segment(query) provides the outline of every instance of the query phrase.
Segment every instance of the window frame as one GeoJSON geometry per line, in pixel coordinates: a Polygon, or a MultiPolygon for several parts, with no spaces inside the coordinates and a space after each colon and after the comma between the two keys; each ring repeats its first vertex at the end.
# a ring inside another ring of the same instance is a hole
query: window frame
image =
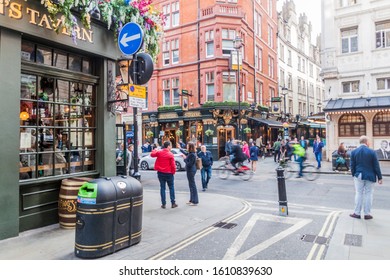
{"type": "Polygon", "coordinates": [[[359,137],[362,135],[366,135],[367,125],[365,117],[362,114],[358,113],[349,113],[347,114],[343,114],[340,118],[338,122],[338,136],[341,137],[359,137]]]}

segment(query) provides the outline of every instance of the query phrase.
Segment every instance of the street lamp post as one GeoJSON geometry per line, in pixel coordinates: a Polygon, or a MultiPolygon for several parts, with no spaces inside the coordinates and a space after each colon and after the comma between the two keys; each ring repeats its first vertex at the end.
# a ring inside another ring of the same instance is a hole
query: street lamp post
{"type": "Polygon", "coordinates": [[[237,82],[238,102],[238,138],[240,141],[241,137],[241,94],[240,75],[240,60],[239,53],[240,49],[242,46],[242,39],[239,37],[235,37],[234,42],[233,40],[234,46],[235,50],[236,48],[237,56],[237,82]]]}
{"type": "Polygon", "coordinates": [[[288,88],[284,87],[282,87],[282,94],[284,98],[284,117],[283,121],[284,121],[283,125],[284,129],[284,139],[287,139],[289,135],[288,134],[288,129],[289,125],[288,124],[287,112],[286,100],[286,96],[288,93],[288,88]]]}

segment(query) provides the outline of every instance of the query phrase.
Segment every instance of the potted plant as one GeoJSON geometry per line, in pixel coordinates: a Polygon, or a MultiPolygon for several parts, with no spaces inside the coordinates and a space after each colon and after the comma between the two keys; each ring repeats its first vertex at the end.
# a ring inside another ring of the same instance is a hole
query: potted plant
{"type": "Polygon", "coordinates": [[[181,130],[177,130],[176,133],[176,135],[180,137],[183,133],[181,130]]]}
{"type": "Polygon", "coordinates": [[[243,131],[247,134],[251,133],[251,128],[247,127],[246,128],[245,127],[243,131]]]}
{"type": "Polygon", "coordinates": [[[147,138],[153,138],[154,134],[152,131],[147,131],[146,134],[147,138]]]}
{"type": "Polygon", "coordinates": [[[214,131],[210,129],[208,129],[205,131],[205,135],[208,136],[208,137],[213,135],[214,133],[214,131]]]}

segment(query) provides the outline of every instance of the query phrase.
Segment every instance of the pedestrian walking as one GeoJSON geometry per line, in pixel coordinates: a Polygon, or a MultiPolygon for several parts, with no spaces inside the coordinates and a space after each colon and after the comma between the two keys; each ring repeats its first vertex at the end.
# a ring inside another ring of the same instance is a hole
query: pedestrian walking
{"type": "Polygon", "coordinates": [[[196,167],[196,153],[195,144],[191,142],[189,142],[187,146],[188,154],[187,156],[183,154],[184,160],[186,164],[186,172],[189,186],[190,194],[190,198],[189,202],[187,202],[188,205],[193,206],[197,206],[199,202],[197,189],[195,181],[195,175],[197,170],[196,167]]]}
{"type": "Polygon", "coordinates": [[[315,155],[315,156],[317,163],[317,169],[319,169],[321,168],[322,154],[322,149],[324,146],[323,142],[322,142],[320,137],[317,134],[316,139],[313,143],[313,152],[315,155]]]}
{"type": "Polygon", "coordinates": [[[368,136],[360,136],[360,146],[351,152],[351,172],[354,180],[355,192],[355,207],[354,212],[349,215],[353,218],[360,219],[362,209],[364,212],[364,219],[373,219],[371,212],[373,193],[373,185],[378,178],[378,184],[382,184],[382,175],[378,159],[375,151],[369,148],[368,136]]]}
{"type": "Polygon", "coordinates": [[[339,147],[337,153],[338,157],[336,159],[336,164],[335,171],[338,172],[339,172],[339,167],[341,166],[345,166],[348,172],[349,168],[346,162],[346,160],[347,152],[344,146],[344,143],[342,142],[339,147]]]}
{"type": "Polygon", "coordinates": [[[130,176],[134,173],[134,146],[135,145],[131,144],[128,146],[127,157],[127,175],[130,176]]]}
{"type": "Polygon", "coordinates": [[[212,172],[213,158],[211,152],[207,150],[205,145],[201,145],[201,150],[198,154],[198,157],[201,158],[202,162],[201,176],[202,186],[202,191],[206,191],[208,187],[208,184],[212,176],[212,172]]]}
{"type": "Polygon", "coordinates": [[[241,142],[243,143],[242,150],[244,154],[245,154],[249,162],[250,160],[250,156],[249,147],[246,141],[241,142]]]}
{"type": "Polygon", "coordinates": [[[260,149],[256,146],[254,142],[252,142],[252,146],[250,148],[250,154],[251,168],[253,172],[256,172],[257,163],[258,161],[258,157],[260,154],[260,149]]]}
{"type": "Polygon", "coordinates": [[[280,160],[281,150],[280,152],[281,147],[281,143],[280,138],[276,138],[278,139],[274,142],[273,148],[274,154],[274,162],[279,162],[280,160]]]}
{"type": "Polygon", "coordinates": [[[155,170],[157,170],[157,174],[160,184],[161,208],[166,209],[166,184],[168,185],[170,197],[171,205],[172,209],[178,207],[175,200],[174,179],[174,175],[176,171],[176,166],[173,154],[171,151],[172,146],[170,141],[165,141],[163,144],[163,149],[158,148],[153,150],[150,155],[152,157],[156,157],[156,161],[154,167],[155,170]]]}

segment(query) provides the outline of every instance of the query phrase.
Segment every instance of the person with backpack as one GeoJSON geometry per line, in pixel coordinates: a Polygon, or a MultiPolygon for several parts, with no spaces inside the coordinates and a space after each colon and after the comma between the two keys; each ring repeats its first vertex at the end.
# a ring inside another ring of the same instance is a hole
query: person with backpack
{"type": "Polygon", "coordinates": [[[202,187],[202,191],[206,191],[207,187],[208,189],[208,184],[212,176],[212,172],[213,158],[211,152],[207,150],[205,145],[201,145],[201,151],[197,154],[199,159],[200,158],[202,162],[201,175],[202,187]]]}
{"type": "Polygon", "coordinates": [[[260,154],[260,150],[253,141],[251,144],[250,151],[249,149],[250,153],[251,168],[253,172],[256,172],[257,163],[259,154],[260,154]]]}

